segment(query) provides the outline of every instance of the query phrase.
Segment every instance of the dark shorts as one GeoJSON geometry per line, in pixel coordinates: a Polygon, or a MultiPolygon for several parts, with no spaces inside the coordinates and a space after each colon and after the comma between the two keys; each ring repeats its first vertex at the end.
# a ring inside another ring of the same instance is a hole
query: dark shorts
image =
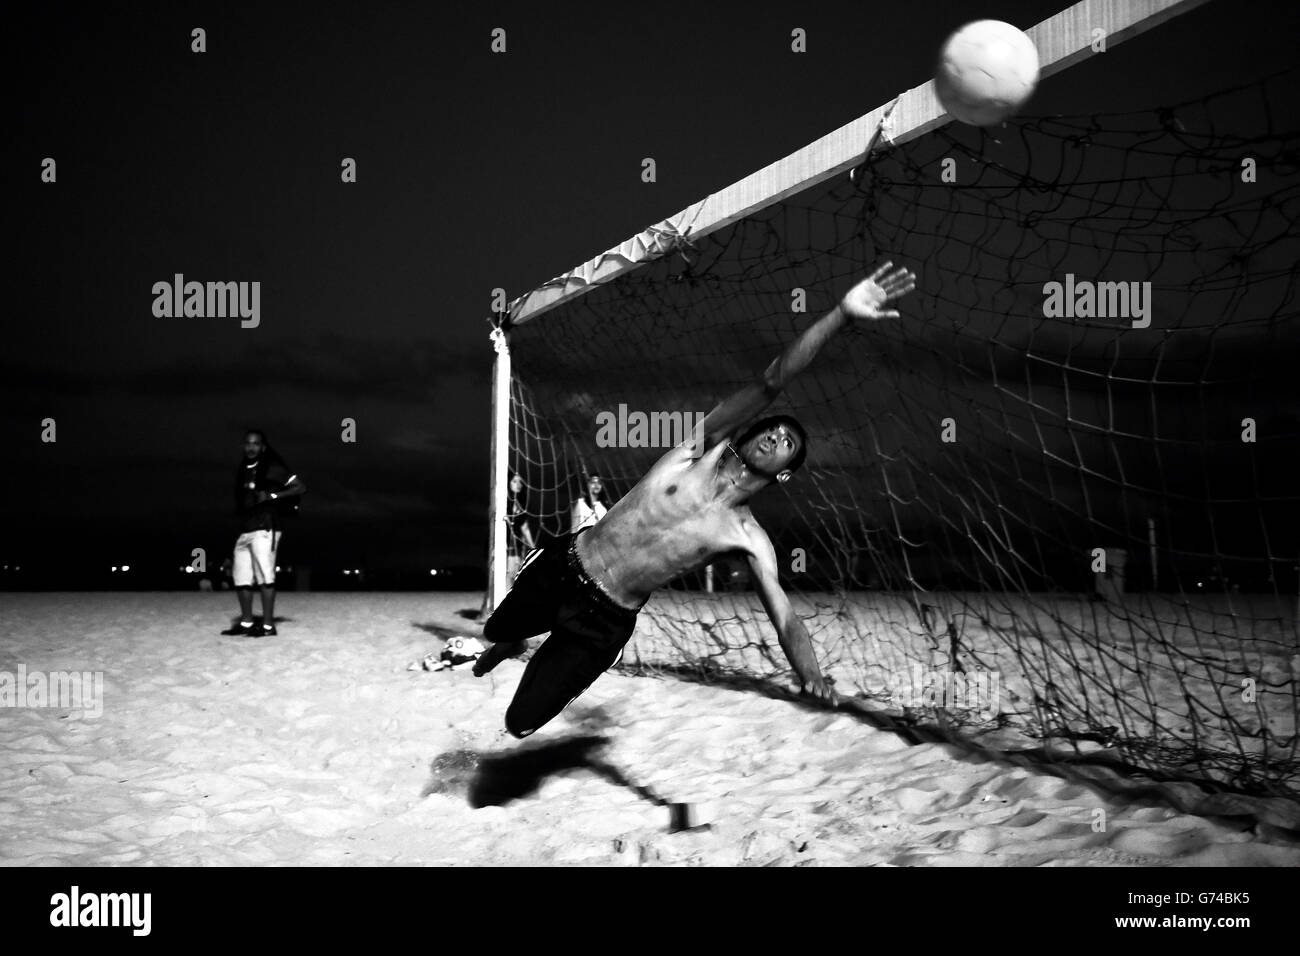
{"type": "Polygon", "coordinates": [[[506,597],[484,625],[483,637],[490,642],[518,641],[550,631],[550,636],[532,656],[506,714],[506,728],[517,737],[527,736],[551,720],[616,662],[633,633],[639,611],[618,605],[583,568],[576,552],[577,535],[567,534],[529,554],[506,597]]]}

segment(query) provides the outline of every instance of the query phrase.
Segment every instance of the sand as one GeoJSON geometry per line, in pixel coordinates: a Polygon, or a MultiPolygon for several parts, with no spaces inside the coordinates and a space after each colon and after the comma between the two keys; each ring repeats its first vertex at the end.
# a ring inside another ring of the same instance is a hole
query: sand
{"type": "Polygon", "coordinates": [[[569,865],[1300,866],[1300,848],[1285,831],[1251,819],[1192,816],[1152,798],[1136,799],[1043,770],[991,760],[951,743],[912,743],[855,717],[743,691],[672,680],[606,674],[563,715],[526,742],[515,741],[502,730],[502,716],[525,665],[510,659],[485,679],[467,670],[409,671],[406,664],[440,648],[445,634],[479,632],[458,611],[478,608],[480,594],[282,594],[280,637],[262,640],[218,636],[236,608],[230,593],[7,594],[0,603],[0,673],[102,672],[102,710],[55,705],[0,708],[0,861],[10,865],[433,865],[466,866],[569,865]],[[669,833],[671,803],[689,803],[701,828],[669,833]]]}

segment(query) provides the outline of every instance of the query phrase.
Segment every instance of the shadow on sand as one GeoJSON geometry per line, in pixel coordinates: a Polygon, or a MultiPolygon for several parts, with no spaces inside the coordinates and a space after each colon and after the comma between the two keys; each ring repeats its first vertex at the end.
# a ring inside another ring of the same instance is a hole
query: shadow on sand
{"type": "Polygon", "coordinates": [[[444,640],[448,640],[455,637],[478,637],[479,628],[467,627],[458,630],[441,625],[429,623],[423,623],[412,621],[412,626],[427,633],[444,640]]]}
{"type": "Polygon", "coordinates": [[[912,745],[941,744],[954,748],[958,759],[991,762],[1051,775],[1078,784],[1115,803],[1166,807],[1214,821],[1230,829],[1251,832],[1267,841],[1300,846],[1300,806],[1291,800],[1205,784],[1171,776],[1162,777],[1126,761],[1115,750],[1105,749],[1090,753],[1078,753],[1068,749],[1034,746],[1028,737],[1025,747],[986,743],[941,720],[886,714],[869,698],[842,698],[835,708],[792,692],[788,687],[772,681],[692,667],[667,666],[639,669],[625,665],[620,671],[630,676],[663,677],[732,688],[790,702],[809,710],[844,713],[872,727],[895,734],[912,745]]]}
{"type": "Polygon", "coordinates": [[[610,738],[603,735],[582,735],[544,743],[525,744],[506,753],[484,754],[467,750],[454,751],[440,755],[430,766],[433,777],[421,795],[463,793],[471,807],[502,806],[535,793],[547,778],[576,771],[588,771],[604,778],[617,786],[626,787],[651,803],[666,806],[669,802],[650,789],[629,779],[624,772],[608,763],[601,755],[610,738]]]}

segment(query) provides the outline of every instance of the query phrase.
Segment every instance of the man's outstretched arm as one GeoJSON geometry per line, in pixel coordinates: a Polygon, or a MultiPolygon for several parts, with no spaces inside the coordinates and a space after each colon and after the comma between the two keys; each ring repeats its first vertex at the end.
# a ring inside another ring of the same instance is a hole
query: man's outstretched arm
{"type": "Polygon", "coordinates": [[[892,262],[886,262],[868,277],[849,290],[838,305],[803,332],[767,368],[758,381],[741,389],[722,402],[707,415],[697,430],[701,443],[696,449],[698,453],[737,431],[770,405],[793,378],[805,370],[823,346],[849,322],[856,319],[869,321],[899,317],[899,312],[884,306],[915,288],[915,275],[905,268],[892,269],[892,262]]]}
{"type": "Polygon", "coordinates": [[[794,611],[780,583],[775,553],[769,538],[760,528],[754,527],[748,552],[749,563],[763,604],[777,631],[780,645],[800,681],[802,691],[833,706],[837,701],[835,693],[820,669],[806,629],[794,611]]]}

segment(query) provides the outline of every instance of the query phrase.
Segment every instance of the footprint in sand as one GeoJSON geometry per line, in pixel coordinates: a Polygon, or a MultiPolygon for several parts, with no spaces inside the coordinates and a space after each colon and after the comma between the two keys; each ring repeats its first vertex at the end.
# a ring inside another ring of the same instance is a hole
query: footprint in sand
{"type": "Polygon", "coordinates": [[[1175,858],[1201,851],[1211,842],[1203,828],[1196,827],[1173,830],[1167,828],[1160,830],[1144,827],[1120,830],[1109,842],[1109,847],[1117,852],[1144,857],[1175,858]]]}
{"type": "Polygon", "coordinates": [[[900,787],[895,790],[893,794],[894,799],[905,812],[912,814],[920,814],[932,812],[943,804],[946,794],[941,791],[929,791],[906,787],[900,787]]]}

